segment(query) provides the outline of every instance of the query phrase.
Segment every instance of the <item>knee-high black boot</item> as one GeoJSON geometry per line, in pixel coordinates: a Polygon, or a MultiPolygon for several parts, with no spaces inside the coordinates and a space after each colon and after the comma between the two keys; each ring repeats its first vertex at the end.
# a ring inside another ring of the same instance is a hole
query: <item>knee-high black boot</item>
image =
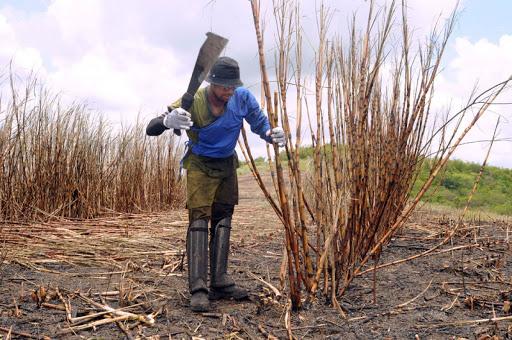
{"type": "Polygon", "coordinates": [[[232,298],[238,300],[243,299],[248,297],[248,293],[245,289],[238,287],[232,279],[227,273],[229,248],[231,225],[231,217],[225,217],[217,223],[212,232],[212,236],[210,242],[210,291],[208,297],[213,300],[222,299],[228,299],[232,298]]]}
{"type": "Polygon", "coordinates": [[[205,312],[209,310],[208,291],[207,284],[208,262],[208,221],[203,219],[192,221],[189,227],[187,235],[187,248],[189,289],[191,294],[190,305],[192,310],[196,312],[205,312]]]}

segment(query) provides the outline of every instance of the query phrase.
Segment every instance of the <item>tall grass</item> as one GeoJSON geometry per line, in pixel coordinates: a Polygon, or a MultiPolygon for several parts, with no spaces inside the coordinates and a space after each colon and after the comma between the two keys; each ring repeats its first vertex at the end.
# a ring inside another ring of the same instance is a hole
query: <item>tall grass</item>
{"type": "Polygon", "coordinates": [[[92,218],[108,212],[136,212],[160,209],[181,203],[182,184],[178,178],[179,161],[175,143],[170,133],[166,138],[152,139],[146,138],[143,125],[139,122],[132,127],[114,130],[106,120],[88,110],[83,104],[62,104],[58,96],[50,94],[33,76],[20,86],[15,81],[15,76],[11,74],[7,86],[8,95],[0,102],[0,220],[26,221],[58,217],[75,218],[92,218]]]}
{"type": "MultiPolygon", "coordinates": [[[[314,111],[309,112],[305,94],[302,70],[302,32],[298,2],[274,0],[274,12],[277,33],[276,62],[276,94],[272,103],[270,83],[267,75],[259,12],[259,1],[251,0],[258,44],[263,85],[268,113],[273,125],[283,125],[288,141],[286,148],[288,172],[279,169],[281,161],[274,144],[277,184],[277,203],[271,195],[266,195],[285,228],[290,293],[293,309],[301,308],[304,288],[308,298],[315,298],[320,291],[343,313],[337,299],[372,260],[376,266],[383,248],[408,218],[460,143],[508,83],[509,79],[470,99],[467,106],[459,112],[446,114],[447,119],[436,131],[433,127],[436,116],[431,107],[434,94],[434,85],[440,71],[441,60],[454,25],[455,11],[442,31],[433,31],[426,42],[413,51],[404,0],[400,9],[393,0],[387,10],[374,12],[374,2],[370,2],[366,27],[360,32],[353,23],[348,40],[327,36],[331,13],[321,4],[318,13],[318,45],[315,52],[314,111]],[[314,167],[308,177],[313,189],[307,191],[299,165],[301,115],[305,106],[313,148],[314,167]],[[422,163],[432,151],[435,155],[429,173],[413,196],[409,196],[422,163]],[[288,118],[290,79],[295,79],[297,129],[293,130],[288,118]],[[476,112],[467,122],[463,118],[473,108],[476,112]]],[[[258,170],[253,166],[252,170],[258,179],[258,170]]]]}

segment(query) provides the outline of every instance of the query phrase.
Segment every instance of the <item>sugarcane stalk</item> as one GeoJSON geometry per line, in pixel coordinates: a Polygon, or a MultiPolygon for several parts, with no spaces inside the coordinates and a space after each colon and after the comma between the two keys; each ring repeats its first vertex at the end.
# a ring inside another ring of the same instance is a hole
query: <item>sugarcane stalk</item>
{"type": "MultiPolygon", "coordinates": [[[[294,310],[300,309],[301,305],[301,299],[300,282],[299,278],[300,274],[295,271],[294,266],[295,260],[298,256],[298,251],[291,225],[287,194],[286,193],[282,166],[279,155],[279,146],[274,144],[274,151],[279,200],[284,222],[286,240],[286,244],[288,260],[288,271],[290,287],[290,293],[292,304],[294,310]]],[[[277,117],[272,110],[272,103],[270,87],[267,73],[264,53],[263,38],[260,27],[259,4],[259,0],[251,0],[251,4],[257,40],[260,65],[260,69],[268,111],[269,119],[273,128],[277,123],[277,117]]]]}

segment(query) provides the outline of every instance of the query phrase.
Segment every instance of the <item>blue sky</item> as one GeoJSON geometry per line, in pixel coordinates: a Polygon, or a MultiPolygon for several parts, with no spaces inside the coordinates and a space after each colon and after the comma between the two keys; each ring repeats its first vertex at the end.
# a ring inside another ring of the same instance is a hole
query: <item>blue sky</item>
{"type": "Polygon", "coordinates": [[[465,0],[461,7],[460,19],[458,24],[454,33],[455,36],[466,36],[473,40],[486,39],[496,42],[499,37],[506,34],[512,34],[512,22],[511,18],[512,8],[512,1],[508,0],[465,0]]]}
{"type": "Polygon", "coordinates": [[[31,12],[44,11],[47,9],[50,2],[49,0],[3,0],[1,1],[0,2],[1,6],[4,7],[8,6],[18,8],[23,10],[27,12],[31,12]]]}
{"type": "MultiPolygon", "coordinates": [[[[147,119],[163,111],[166,105],[182,94],[183,88],[188,81],[198,48],[206,31],[212,30],[231,39],[225,52],[239,61],[244,81],[259,96],[257,52],[249,0],[153,0],[149,1],[135,0],[0,0],[0,71],[12,61],[16,72],[21,75],[33,69],[51,89],[62,94],[63,99],[84,101],[95,111],[102,113],[112,121],[131,125],[139,117],[147,119]]],[[[436,107],[440,110],[449,105],[456,108],[464,102],[476,83],[481,90],[512,75],[512,0],[462,0],[459,18],[447,49],[443,64],[444,68],[436,87],[436,107]]],[[[416,38],[421,40],[437,17],[445,18],[458,0],[409,0],[409,25],[415,28],[416,38]]],[[[487,139],[498,115],[503,117],[500,138],[512,138],[512,110],[506,106],[492,111],[477,127],[469,138],[476,140],[487,139]]],[[[359,0],[325,0],[326,4],[336,10],[333,30],[346,30],[348,18],[355,11],[364,18],[369,1],[359,0]]],[[[490,160],[491,164],[512,168],[512,157],[507,156],[512,148],[512,142],[503,142],[496,145],[490,160]]],[[[302,1],[305,31],[311,41],[316,38],[315,15],[315,1],[302,1]]],[[[455,157],[481,163],[487,144],[481,143],[462,148],[455,157]]],[[[267,17],[266,46],[270,49],[274,38],[271,29],[274,23],[269,8],[262,8],[267,17]]],[[[254,154],[264,154],[264,144],[253,138],[254,154]]],[[[310,50],[304,61],[311,65],[314,53],[310,50]]],[[[501,100],[512,102],[512,97],[508,95],[501,100]]],[[[378,6],[384,5],[385,0],[376,0],[378,6]]],[[[268,61],[274,59],[269,52],[268,61]]]]}

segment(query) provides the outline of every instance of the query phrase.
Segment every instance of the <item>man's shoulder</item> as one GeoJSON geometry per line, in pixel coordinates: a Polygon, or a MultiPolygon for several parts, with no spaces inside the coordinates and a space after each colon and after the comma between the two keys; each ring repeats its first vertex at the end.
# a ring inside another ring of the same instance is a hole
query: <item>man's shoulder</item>
{"type": "Polygon", "coordinates": [[[206,94],[207,87],[203,87],[199,89],[195,92],[194,99],[199,98],[204,98],[206,94]]]}
{"type": "Polygon", "coordinates": [[[209,124],[211,121],[211,117],[208,106],[207,98],[206,87],[205,87],[198,90],[195,95],[193,104],[190,110],[195,127],[202,127],[209,124]]]}
{"type": "Polygon", "coordinates": [[[246,97],[247,96],[252,96],[252,94],[247,88],[243,87],[237,87],[235,90],[235,95],[240,96],[246,97]]]}
{"type": "Polygon", "coordinates": [[[234,93],[234,96],[238,105],[249,105],[247,104],[253,105],[252,103],[256,102],[256,99],[252,92],[247,89],[248,88],[242,87],[237,87],[234,93]]]}
{"type": "Polygon", "coordinates": [[[235,90],[235,94],[237,105],[244,107],[246,107],[246,109],[251,111],[256,109],[259,108],[258,100],[255,97],[251,91],[244,87],[239,87],[235,90]]]}
{"type": "MultiPolygon", "coordinates": [[[[192,107],[188,110],[192,113],[194,111],[203,111],[207,109],[206,98],[206,87],[202,88],[201,88],[195,93],[194,98],[192,105],[192,107]]],[[[181,96],[180,98],[176,100],[171,104],[167,106],[169,112],[176,108],[182,107],[181,106],[181,96]]]]}
{"type": "Polygon", "coordinates": [[[202,88],[200,88],[196,93],[194,97],[193,108],[194,109],[199,111],[203,111],[208,108],[207,107],[207,100],[206,87],[202,88]]]}

